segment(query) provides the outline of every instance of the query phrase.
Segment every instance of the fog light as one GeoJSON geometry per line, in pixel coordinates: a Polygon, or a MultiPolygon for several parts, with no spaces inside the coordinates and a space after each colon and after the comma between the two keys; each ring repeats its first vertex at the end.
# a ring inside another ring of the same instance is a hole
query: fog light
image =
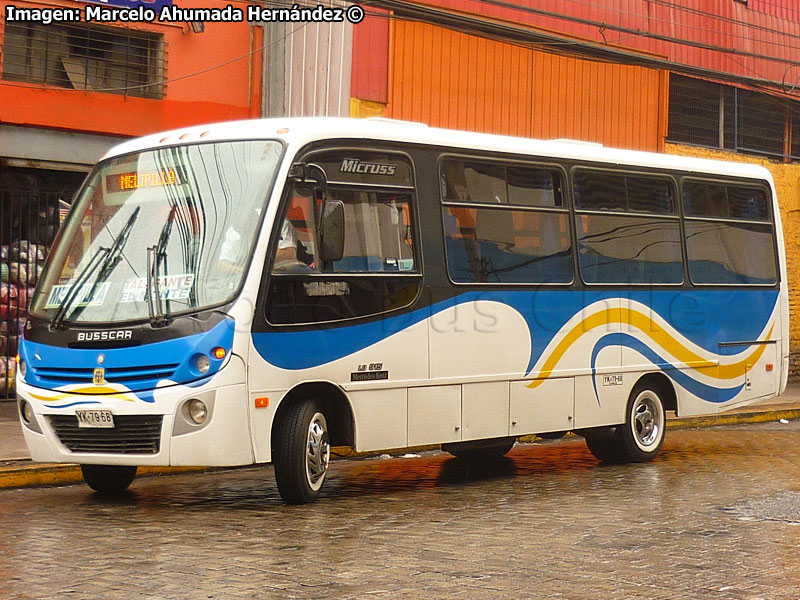
{"type": "Polygon", "coordinates": [[[197,399],[192,399],[187,402],[187,411],[191,419],[194,423],[199,425],[205,422],[208,415],[208,410],[205,404],[201,401],[197,399]]]}
{"type": "Polygon", "coordinates": [[[204,374],[208,372],[210,368],[210,360],[206,355],[202,354],[198,354],[194,359],[195,367],[200,374],[204,374]]]}
{"type": "Polygon", "coordinates": [[[20,410],[23,421],[27,424],[31,424],[34,420],[34,415],[32,407],[29,402],[23,401],[20,406],[20,410]]]}

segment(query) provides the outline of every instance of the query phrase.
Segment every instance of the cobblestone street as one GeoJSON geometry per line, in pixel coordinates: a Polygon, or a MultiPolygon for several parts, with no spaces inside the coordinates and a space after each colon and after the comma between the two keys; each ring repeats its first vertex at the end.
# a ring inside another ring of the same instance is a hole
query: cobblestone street
{"type": "Polygon", "coordinates": [[[507,458],[483,468],[472,467],[438,452],[417,457],[335,461],[320,502],[291,508],[280,503],[270,467],[136,480],[128,497],[113,501],[99,499],[84,486],[0,491],[0,598],[507,598],[797,600],[800,593],[800,427],[799,423],[670,431],[660,458],[648,465],[600,466],[579,439],[516,447],[507,458]]]}

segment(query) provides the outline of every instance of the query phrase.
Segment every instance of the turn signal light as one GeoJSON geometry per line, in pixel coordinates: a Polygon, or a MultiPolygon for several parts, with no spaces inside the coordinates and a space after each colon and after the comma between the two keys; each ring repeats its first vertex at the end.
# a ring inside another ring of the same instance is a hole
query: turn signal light
{"type": "Polygon", "coordinates": [[[255,398],[255,407],[258,408],[265,408],[269,406],[269,398],[267,397],[257,397],[259,398],[255,398]]]}
{"type": "Polygon", "coordinates": [[[220,360],[224,359],[226,355],[226,351],[224,348],[220,347],[216,347],[212,350],[212,354],[216,359],[220,360]]]}
{"type": "Polygon", "coordinates": [[[768,372],[772,372],[774,368],[774,364],[772,363],[767,363],[766,366],[766,371],[768,372]]]}

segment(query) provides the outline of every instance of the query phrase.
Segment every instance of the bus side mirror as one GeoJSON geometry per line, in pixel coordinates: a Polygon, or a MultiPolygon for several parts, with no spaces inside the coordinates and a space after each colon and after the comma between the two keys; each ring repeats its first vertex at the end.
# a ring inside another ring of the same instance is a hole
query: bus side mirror
{"type": "Polygon", "coordinates": [[[318,189],[323,195],[327,186],[327,178],[323,169],[316,164],[294,163],[291,167],[289,173],[289,179],[293,181],[295,190],[300,196],[312,197],[318,189]]]}
{"type": "Polygon", "coordinates": [[[345,224],[344,205],[342,201],[336,201],[326,200],[322,206],[322,213],[320,225],[320,245],[319,256],[322,261],[338,261],[343,257],[344,247],[344,236],[345,224]]]}

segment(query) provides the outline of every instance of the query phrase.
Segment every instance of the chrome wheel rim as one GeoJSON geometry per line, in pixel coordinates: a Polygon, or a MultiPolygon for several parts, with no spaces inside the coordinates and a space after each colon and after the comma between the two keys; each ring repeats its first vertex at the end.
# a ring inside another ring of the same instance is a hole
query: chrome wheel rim
{"type": "Polygon", "coordinates": [[[664,423],[664,415],[658,396],[650,390],[645,390],[639,394],[632,407],[632,425],[634,437],[637,444],[642,450],[648,451],[658,444],[663,433],[664,423]]]}
{"type": "Polygon", "coordinates": [[[306,475],[308,483],[312,490],[317,491],[321,488],[327,471],[330,457],[330,446],[328,438],[327,427],[325,416],[321,413],[317,411],[311,419],[308,430],[306,449],[306,475]]]}

